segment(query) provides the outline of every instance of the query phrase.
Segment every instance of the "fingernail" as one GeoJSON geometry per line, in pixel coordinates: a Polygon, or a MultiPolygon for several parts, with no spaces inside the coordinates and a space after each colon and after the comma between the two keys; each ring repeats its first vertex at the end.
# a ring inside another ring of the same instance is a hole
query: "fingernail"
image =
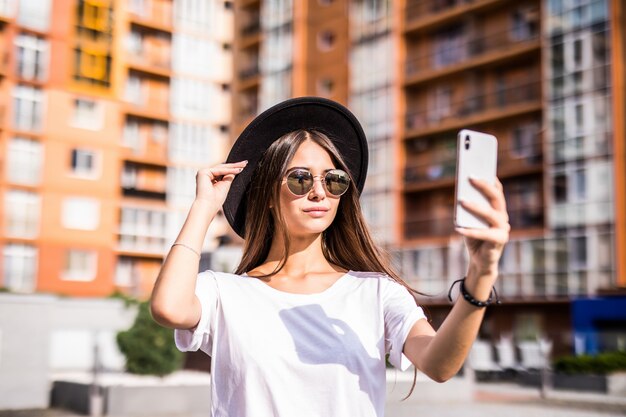
{"type": "Polygon", "coordinates": [[[248,160],[244,160],[243,163],[248,164],[248,160]]]}

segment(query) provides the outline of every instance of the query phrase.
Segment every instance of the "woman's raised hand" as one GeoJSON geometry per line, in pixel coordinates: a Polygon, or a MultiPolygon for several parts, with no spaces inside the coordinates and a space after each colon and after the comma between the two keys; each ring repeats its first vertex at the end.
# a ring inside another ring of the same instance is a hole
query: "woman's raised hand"
{"type": "Polygon", "coordinates": [[[502,254],[504,246],[508,241],[511,228],[502,184],[497,178],[494,186],[482,180],[476,179],[470,179],[471,184],[485,195],[490,203],[490,207],[480,206],[474,203],[461,201],[460,204],[469,211],[485,220],[489,225],[489,229],[471,229],[455,228],[457,232],[465,237],[465,242],[469,252],[471,264],[482,272],[497,271],[499,260],[502,254]]]}
{"type": "Polygon", "coordinates": [[[226,163],[207,168],[200,169],[197,173],[196,178],[196,200],[206,201],[218,208],[223,205],[231,185],[236,175],[240,173],[247,165],[247,160],[235,163],[226,163]]]}

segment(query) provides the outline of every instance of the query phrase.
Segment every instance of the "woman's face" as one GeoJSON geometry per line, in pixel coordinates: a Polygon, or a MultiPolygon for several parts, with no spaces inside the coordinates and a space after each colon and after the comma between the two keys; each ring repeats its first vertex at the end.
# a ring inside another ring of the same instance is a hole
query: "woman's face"
{"type": "Polygon", "coordinates": [[[313,141],[307,140],[300,145],[288,167],[287,172],[295,168],[308,169],[315,178],[313,188],[307,193],[301,196],[294,195],[288,188],[285,180],[281,178],[280,203],[288,234],[293,237],[301,237],[321,233],[329,227],[335,217],[341,197],[334,196],[326,191],[323,181],[324,174],[329,170],[336,168],[328,152],[313,141]]]}

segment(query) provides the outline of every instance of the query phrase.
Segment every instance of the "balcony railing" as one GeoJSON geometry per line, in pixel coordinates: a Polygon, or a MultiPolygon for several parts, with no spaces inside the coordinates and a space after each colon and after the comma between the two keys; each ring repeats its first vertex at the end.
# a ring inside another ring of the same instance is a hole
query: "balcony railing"
{"type": "MultiPolygon", "coordinates": [[[[408,214],[404,226],[404,234],[406,239],[416,239],[420,238],[448,236],[454,233],[453,214],[453,207],[441,207],[442,211],[448,211],[450,216],[439,217],[435,218],[426,214],[408,214]]],[[[537,204],[524,204],[516,207],[508,207],[507,212],[509,216],[509,223],[513,229],[518,229],[539,228],[544,226],[544,207],[537,204]]]]}
{"type": "Polygon", "coordinates": [[[244,36],[252,36],[260,33],[261,29],[261,25],[260,22],[257,16],[257,20],[254,20],[246,24],[241,26],[241,35],[244,36]]]}
{"type": "MultiPolygon", "coordinates": [[[[411,163],[406,166],[404,170],[404,180],[405,186],[411,187],[419,184],[426,184],[435,181],[454,180],[456,171],[456,151],[443,151],[433,150],[428,153],[428,159],[424,158],[425,163],[411,163]]],[[[543,160],[543,153],[541,139],[541,135],[536,135],[527,143],[516,147],[509,141],[503,141],[504,145],[499,145],[499,155],[501,156],[498,162],[499,168],[506,172],[513,170],[521,170],[525,167],[535,167],[540,166],[543,160]]]]}
{"type": "Polygon", "coordinates": [[[145,3],[144,7],[131,7],[131,13],[141,20],[149,24],[153,24],[158,26],[171,27],[172,25],[172,1],[161,1],[153,0],[145,3]]]}
{"type": "Polygon", "coordinates": [[[15,14],[16,8],[16,4],[15,0],[0,0],[0,17],[9,18],[13,18],[15,14]]]}
{"type": "MultiPolygon", "coordinates": [[[[439,237],[452,235],[454,232],[454,227],[452,215],[444,217],[434,218],[431,216],[408,214],[407,219],[404,224],[404,235],[405,239],[414,239],[428,237],[439,237]]],[[[453,210],[452,207],[445,207],[444,209],[452,214],[453,210]]]]}
{"type": "Polygon", "coordinates": [[[482,0],[415,0],[407,2],[406,11],[406,23],[412,23],[416,21],[435,16],[442,13],[471,4],[480,3],[482,0]]]}
{"type": "Polygon", "coordinates": [[[539,39],[538,33],[516,33],[513,29],[481,37],[477,37],[473,39],[459,39],[459,44],[441,48],[420,56],[407,59],[406,70],[407,77],[413,76],[425,71],[432,70],[439,70],[461,64],[473,59],[488,55],[495,52],[502,51],[507,51],[516,46],[534,42],[539,39]]]}
{"type": "Polygon", "coordinates": [[[252,65],[245,67],[239,71],[239,78],[242,80],[246,80],[254,77],[259,75],[260,73],[260,69],[258,63],[258,62],[252,65]]]}
{"type": "Polygon", "coordinates": [[[490,110],[499,110],[515,105],[537,101],[541,98],[541,80],[533,80],[502,88],[493,93],[468,96],[459,101],[453,102],[448,105],[425,109],[421,109],[416,111],[409,108],[406,118],[406,130],[422,129],[439,125],[451,119],[461,119],[484,113],[490,110]]]}

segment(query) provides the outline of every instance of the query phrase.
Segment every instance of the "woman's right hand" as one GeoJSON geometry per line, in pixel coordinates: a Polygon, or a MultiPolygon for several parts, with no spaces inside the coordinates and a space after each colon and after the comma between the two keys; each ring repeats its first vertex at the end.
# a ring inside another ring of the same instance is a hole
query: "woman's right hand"
{"type": "Polygon", "coordinates": [[[200,169],[197,173],[196,178],[196,200],[200,200],[208,202],[213,205],[218,209],[224,204],[227,194],[236,175],[240,173],[247,165],[247,160],[235,163],[226,163],[207,168],[200,169]]]}

